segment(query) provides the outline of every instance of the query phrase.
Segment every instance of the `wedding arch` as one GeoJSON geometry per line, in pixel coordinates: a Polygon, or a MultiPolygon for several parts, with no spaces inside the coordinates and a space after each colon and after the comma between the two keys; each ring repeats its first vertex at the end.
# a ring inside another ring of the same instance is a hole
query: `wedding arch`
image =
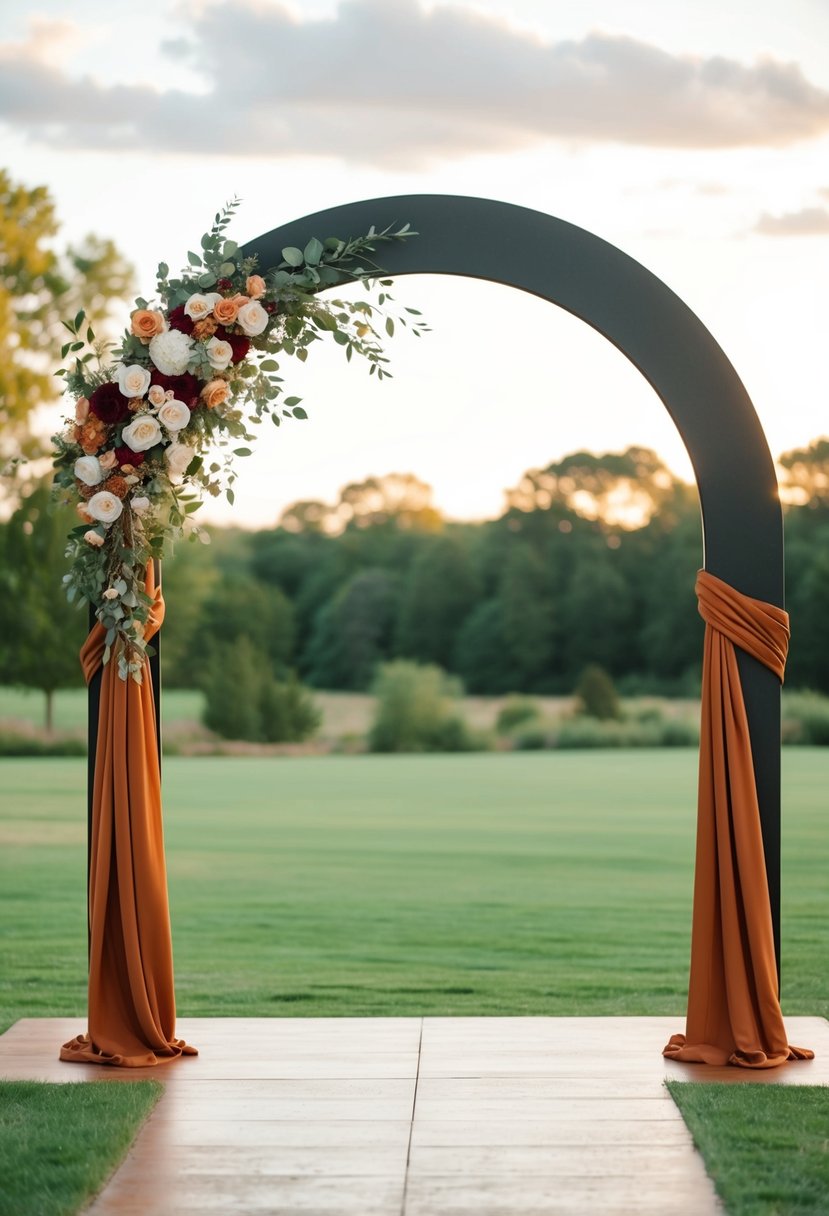
{"type": "MultiPolygon", "coordinates": [[[[544,213],[488,199],[441,195],[412,195],[358,201],[296,219],[250,241],[238,253],[266,269],[316,245],[315,234],[416,230],[416,240],[396,240],[382,250],[383,275],[433,274],[459,276],[502,284],[541,297],[588,324],[619,349],[649,382],[677,426],[694,468],[701,503],[704,565],[697,578],[697,592],[706,628],[697,856],[687,1036],[674,1036],[664,1054],[680,1059],[766,1068],[809,1053],[788,1046],[779,1007],[780,913],[780,689],[788,640],[788,619],[783,609],[784,566],[782,517],[773,462],[758,418],[739,376],[709,331],[675,293],[634,259],[592,233],[544,213]]],[[[159,1062],[189,1049],[173,1037],[170,1009],[156,1016],[145,1042],[149,1054],[128,1059],[93,1036],[90,986],[90,1034],[65,1046],[63,1057],[108,1063],[159,1062]]],[[[102,637],[88,658],[90,745],[90,840],[92,836],[93,785],[102,785],[95,741],[107,738],[100,695],[102,637]]],[[[150,660],[155,716],[151,755],[155,757],[160,712],[158,654],[150,660]]],[[[153,718],[145,704],[140,716],[145,740],[153,718]]],[[[158,596],[149,570],[146,593],[158,596]]],[[[364,276],[345,272],[340,283],[364,276]]]]}

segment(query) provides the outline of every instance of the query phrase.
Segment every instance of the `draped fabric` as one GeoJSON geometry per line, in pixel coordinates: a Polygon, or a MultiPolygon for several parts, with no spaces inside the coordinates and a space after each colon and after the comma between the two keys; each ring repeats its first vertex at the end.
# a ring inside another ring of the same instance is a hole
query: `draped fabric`
{"type": "Polygon", "coordinates": [[[769,1069],[795,1059],[813,1058],[810,1050],[789,1046],[780,1007],[772,920],[748,724],[735,649],[735,645],[783,677],[789,637],[788,616],[781,608],[743,595],[706,571],[699,572],[696,586],[700,612],[706,623],[704,644],[697,842],[689,993],[685,1035],[673,1035],[662,1054],[679,1061],[769,1069]]]}
{"type": "MultiPolygon", "coordinates": [[[[175,1036],[175,1010],[172,955],[161,810],[160,777],[155,708],[149,662],[145,662],[141,684],[119,678],[116,658],[103,666],[93,790],[89,904],[90,947],[87,1033],[62,1046],[60,1059],[128,1067],[146,1067],[197,1052],[175,1036]]],[[[87,684],[102,664],[105,631],[99,623],[93,627],[80,653],[87,684]]],[[[151,638],[161,626],[165,606],[149,563],[145,587],[154,604],[144,636],[151,638]]]]}

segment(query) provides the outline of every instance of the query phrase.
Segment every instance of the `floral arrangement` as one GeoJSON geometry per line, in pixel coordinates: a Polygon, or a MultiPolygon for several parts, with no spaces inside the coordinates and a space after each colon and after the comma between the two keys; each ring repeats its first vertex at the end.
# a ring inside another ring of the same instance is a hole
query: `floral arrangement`
{"type": "MultiPolygon", "coordinates": [[[[71,335],[61,357],[73,356],[72,365],[59,371],[75,409],[63,432],[53,437],[56,494],[74,504],[81,523],[70,532],[68,550],[71,566],[64,579],[69,601],[92,604],[106,635],[105,664],[115,654],[120,677],[139,681],[148,649],[143,637],[151,603],[144,589],[148,561],[161,558],[185,531],[192,540],[210,540],[191,518],[206,497],[223,493],[233,503],[234,457],[250,456],[251,426],[269,416],[273,424],[307,417],[298,397],[285,395],[278,356],[291,354],[304,362],[313,343],[327,333],[344,349],[347,360],[360,354],[380,380],[389,374],[377,326],[393,337],[396,319],[386,310],[389,282],[371,259],[377,243],[406,240],[417,235],[408,225],[346,240],[312,238],[303,249],[285,247],[280,265],[262,272],[225,234],[238,202],[225,206],[178,278],[162,262],[158,269],[158,304],[138,299],[118,350],[97,340],[82,311],[65,325],[71,335]],[[356,279],[381,288],[376,302],[322,300],[320,289],[356,279]],[[208,456],[211,448],[226,448],[235,441],[240,446],[208,456]]],[[[396,318],[418,336],[426,329],[415,308],[396,318]]]]}

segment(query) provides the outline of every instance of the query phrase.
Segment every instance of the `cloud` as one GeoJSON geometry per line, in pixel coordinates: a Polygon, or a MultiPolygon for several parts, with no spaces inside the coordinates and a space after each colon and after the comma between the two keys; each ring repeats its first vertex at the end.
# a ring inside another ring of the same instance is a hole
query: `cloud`
{"type": "Polygon", "coordinates": [[[769,236],[808,236],[829,234],[829,209],[821,207],[814,207],[777,215],[763,213],[752,231],[769,236]]]}
{"type": "Polygon", "coordinates": [[[37,53],[35,42],[0,45],[0,117],[37,140],[62,147],[252,155],[311,154],[376,165],[411,167],[486,151],[510,151],[551,139],[680,148],[725,148],[754,145],[782,146],[829,131],[829,94],[810,83],[797,65],[764,58],[750,67],[722,57],[677,56],[635,39],[592,33],[579,40],[546,42],[492,17],[446,4],[425,11],[417,0],[342,0],[334,16],[304,21],[278,2],[216,0],[191,7],[189,34],[161,44],[169,64],[159,75],[170,86],[106,85],[75,77],[37,53]],[[174,85],[182,63],[201,74],[207,92],[195,94],[174,85]]]}

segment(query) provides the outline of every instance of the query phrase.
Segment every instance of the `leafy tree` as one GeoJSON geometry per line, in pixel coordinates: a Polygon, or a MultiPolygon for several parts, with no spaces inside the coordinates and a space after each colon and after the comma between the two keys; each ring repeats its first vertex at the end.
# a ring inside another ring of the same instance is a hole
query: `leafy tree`
{"type": "Polygon", "coordinates": [[[560,602],[560,611],[566,646],[567,672],[575,677],[589,662],[597,662],[616,674],[630,669],[631,647],[631,628],[634,622],[631,592],[618,568],[610,562],[610,551],[593,544],[583,553],[560,602]]]}
{"type": "Polygon", "coordinates": [[[386,571],[371,569],[355,574],[317,614],[314,627],[304,658],[304,664],[310,684],[323,688],[366,689],[370,686],[377,664],[390,656],[393,627],[397,612],[399,593],[398,579],[386,571]]]}
{"type": "Polygon", "coordinates": [[[275,680],[269,666],[247,636],[242,635],[232,642],[219,644],[208,669],[205,684],[205,706],[203,716],[205,725],[224,738],[260,742],[294,742],[304,740],[317,729],[321,717],[306,691],[298,682],[293,672],[287,672],[282,679],[275,680]]]}
{"type": "Polygon", "coordinates": [[[41,484],[23,500],[0,533],[0,683],[20,685],[41,690],[45,697],[45,724],[50,733],[53,727],[53,696],[55,689],[82,684],[79,653],[87,627],[86,614],[75,610],[67,603],[62,582],[67,566],[65,555],[67,530],[76,522],[70,512],[53,509],[48,486],[41,484]]]}
{"type": "Polygon", "coordinates": [[[374,688],[377,700],[374,719],[369,733],[369,745],[373,752],[413,752],[471,750],[472,742],[463,722],[453,710],[452,702],[459,694],[460,688],[457,682],[447,678],[446,673],[434,665],[420,665],[404,660],[398,660],[380,667],[374,688]]]}
{"type": "Polygon", "coordinates": [[[555,623],[556,611],[553,599],[553,566],[526,544],[516,543],[511,547],[503,570],[499,589],[505,641],[515,666],[514,687],[532,689],[544,686],[551,670],[555,646],[555,623]]]}
{"type": "Polygon", "coordinates": [[[400,655],[448,667],[452,661],[457,631],[478,598],[479,582],[461,532],[437,536],[415,559],[408,573],[403,589],[397,628],[397,650],[400,655]]]}
{"type": "Polygon", "coordinates": [[[14,182],[7,171],[0,169],[0,436],[0,455],[36,455],[42,444],[30,432],[31,413],[38,407],[58,398],[59,383],[54,376],[64,336],[61,321],[82,308],[96,325],[105,320],[112,302],[131,295],[133,273],[111,241],[89,235],[81,244],[58,253],[52,245],[58,229],[54,205],[45,186],[30,187],[14,182]]]}
{"type": "Polygon", "coordinates": [[[784,473],[783,481],[785,489],[793,501],[812,510],[826,511],[829,506],[829,438],[816,439],[805,448],[791,450],[781,455],[778,462],[784,473]]]}
{"type": "Polygon", "coordinates": [[[187,667],[194,672],[203,671],[206,661],[223,644],[247,637],[260,662],[270,665],[277,673],[287,667],[292,659],[294,644],[294,609],[286,596],[277,587],[265,587],[249,577],[237,578],[224,578],[214,586],[204,600],[198,627],[191,636],[187,656],[187,667]]]}
{"type": "Polygon", "coordinates": [[[469,692],[481,694],[498,694],[507,692],[519,686],[516,667],[507,647],[501,600],[493,597],[480,603],[467,615],[457,634],[453,668],[461,677],[469,692]]]}

